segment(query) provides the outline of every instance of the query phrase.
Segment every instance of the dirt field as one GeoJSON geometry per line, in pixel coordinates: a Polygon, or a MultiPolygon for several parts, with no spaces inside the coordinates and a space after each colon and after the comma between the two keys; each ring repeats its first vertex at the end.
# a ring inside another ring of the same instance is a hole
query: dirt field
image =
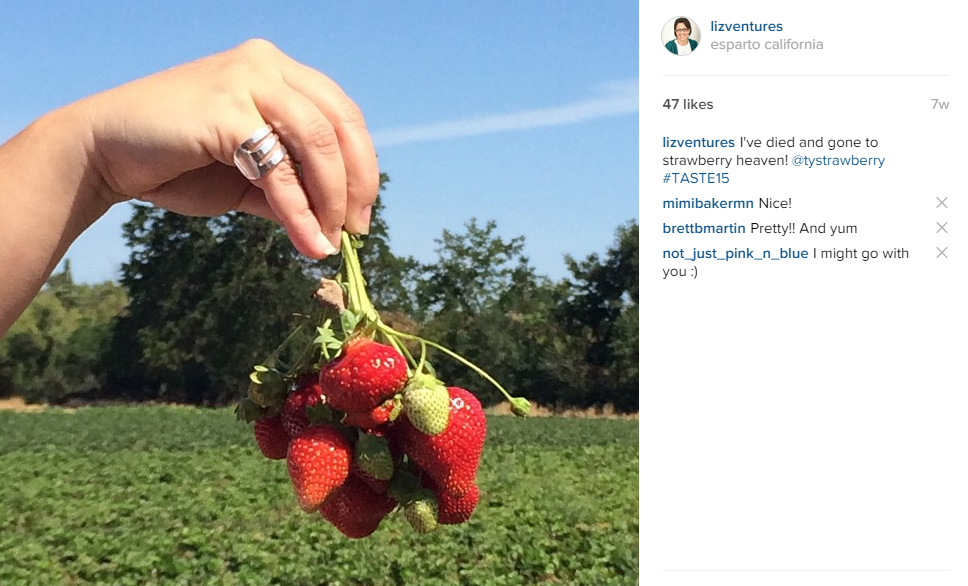
{"type": "MultiPolygon", "coordinates": [[[[538,417],[598,418],[628,420],[638,420],[638,413],[627,414],[616,412],[610,404],[601,409],[594,409],[580,410],[570,409],[557,412],[551,409],[537,405],[531,408],[531,416],[538,417]]],[[[0,411],[29,412],[41,412],[47,409],[47,405],[28,404],[20,397],[0,398],[0,411]]],[[[484,410],[489,414],[500,415],[511,415],[509,403],[503,403],[484,410]]]]}
{"type": "MultiPolygon", "coordinates": [[[[596,418],[630,420],[638,420],[638,413],[628,413],[630,414],[616,412],[613,406],[609,404],[600,409],[588,409],[584,410],[568,409],[561,411],[557,411],[538,405],[532,405],[530,412],[530,416],[535,417],[559,417],[582,418],[596,418]]],[[[511,415],[510,403],[503,403],[486,409],[485,413],[499,415],[511,415]]]]}
{"type": "Polygon", "coordinates": [[[33,412],[43,411],[46,407],[43,405],[28,405],[22,398],[16,397],[6,398],[0,399],[0,411],[33,412]]]}

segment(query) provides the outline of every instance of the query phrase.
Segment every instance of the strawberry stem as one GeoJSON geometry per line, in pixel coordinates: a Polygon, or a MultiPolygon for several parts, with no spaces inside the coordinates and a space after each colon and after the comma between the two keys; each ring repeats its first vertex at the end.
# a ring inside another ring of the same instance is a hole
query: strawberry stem
{"type": "Polygon", "coordinates": [[[527,415],[530,408],[530,404],[526,399],[519,397],[512,397],[505,388],[485,371],[459,354],[441,345],[414,335],[406,334],[395,330],[379,321],[378,327],[382,330],[394,336],[419,342],[423,346],[428,345],[440,351],[469,368],[490,383],[502,393],[508,400],[511,404],[512,410],[516,415],[523,416],[527,415]]]}
{"type": "Polygon", "coordinates": [[[379,320],[378,314],[368,297],[365,286],[365,280],[362,275],[362,271],[355,245],[356,239],[344,230],[341,235],[345,274],[348,282],[350,309],[358,313],[371,323],[379,320]]]}
{"type": "Polygon", "coordinates": [[[418,365],[416,366],[415,370],[417,373],[421,373],[426,363],[426,348],[427,344],[424,340],[420,340],[421,350],[420,360],[418,365]]]}
{"type": "Polygon", "coordinates": [[[261,363],[266,366],[274,366],[279,360],[279,354],[306,325],[308,321],[304,321],[292,330],[279,346],[276,347],[268,357],[261,363]]]}
{"type": "MultiPolygon", "coordinates": [[[[411,364],[415,362],[408,349],[396,339],[392,336],[390,336],[381,330],[379,330],[386,340],[402,355],[406,358],[408,378],[410,378],[414,372],[411,368],[411,364]]],[[[377,322],[378,326],[383,323],[378,320],[377,322]]]]}
{"type": "Polygon", "coordinates": [[[406,358],[408,375],[422,372],[426,365],[427,346],[437,349],[475,372],[499,390],[511,404],[512,411],[515,415],[524,416],[528,414],[530,403],[522,397],[513,397],[492,377],[482,369],[465,358],[441,345],[414,335],[399,332],[384,323],[367,295],[365,283],[357,251],[359,240],[344,230],[341,235],[343,261],[339,271],[347,286],[348,309],[360,317],[360,321],[354,330],[354,334],[378,331],[398,351],[406,358]],[[420,361],[416,361],[402,340],[410,340],[420,343],[421,349],[420,361]]]}

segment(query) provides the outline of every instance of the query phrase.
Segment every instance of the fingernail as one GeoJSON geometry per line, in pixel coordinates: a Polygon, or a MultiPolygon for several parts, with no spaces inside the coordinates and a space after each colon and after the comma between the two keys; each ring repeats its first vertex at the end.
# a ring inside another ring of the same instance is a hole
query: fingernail
{"type": "Polygon", "coordinates": [[[330,256],[338,253],[339,252],[338,248],[334,246],[330,240],[320,231],[317,236],[317,245],[323,252],[326,256],[330,256]]]}
{"type": "Polygon", "coordinates": [[[368,234],[370,229],[370,225],[372,210],[372,205],[368,205],[361,211],[358,217],[360,222],[360,234],[368,234]]]}

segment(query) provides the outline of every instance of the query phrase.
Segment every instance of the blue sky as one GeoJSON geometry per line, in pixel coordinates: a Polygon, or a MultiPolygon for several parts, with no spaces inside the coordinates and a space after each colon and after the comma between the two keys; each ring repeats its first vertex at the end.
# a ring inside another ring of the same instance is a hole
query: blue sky
{"type": "MultiPolygon", "coordinates": [[[[471,217],[496,221],[503,237],[526,236],[526,252],[538,271],[555,279],[565,275],[564,253],[580,257],[607,249],[619,224],[638,217],[638,3],[630,1],[570,2],[555,1],[403,2],[188,2],[176,0],[162,3],[100,1],[95,3],[43,2],[4,12],[4,35],[0,36],[0,140],[5,140],[44,112],[82,97],[183,62],[227,49],[251,37],[268,38],[291,56],[330,75],[361,106],[377,146],[381,169],[392,178],[383,200],[394,251],[424,261],[434,260],[434,241],[444,229],[459,230],[471,217]]],[[[130,216],[129,206],[120,204],[79,239],[68,253],[77,281],[94,282],[115,278],[128,255],[119,227],[130,216]]]]}

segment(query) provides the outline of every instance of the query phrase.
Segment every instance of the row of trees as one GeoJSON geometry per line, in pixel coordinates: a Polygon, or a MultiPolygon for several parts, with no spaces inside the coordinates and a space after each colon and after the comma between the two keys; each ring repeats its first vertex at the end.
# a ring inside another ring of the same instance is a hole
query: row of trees
{"type": "MultiPolygon", "coordinates": [[[[72,282],[69,265],[56,274],[0,343],[0,394],[19,394],[36,401],[60,401],[71,398],[173,401],[216,406],[235,401],[245,392],[248,372],[280,343],[294,325],[293,313],[310,313],[313,303],[309,296],[319,277],[336,271],[333,262],[310,262],[296,253],[281,228],[251,216],[232,214],[211,219],[187,217],[140,205],[123,228],[132,256],[122,268],[120,283],[81,285],[72,282]]],[[[562,407],[590,407],[611,403],[623,411],[638,411],[638,224],[633,221],[619,227],[612,247],[602,257],[567,258],[569,276],[556,282],[536,273],[524,253],[525,238],[500,238],[495,223],[470,220],[461,231],[445,230],[437,243],[437,261],[426,264],[393,253],[378,202],[361,260],[371,297],[387,321],[448,346],[484,368],[514,392],[540,404],[562,407]]],[[[473,373],[442,356],[432,357],[441,379],[474,390],[485,403],[499,402],[499,395],[473,373]]]]}

